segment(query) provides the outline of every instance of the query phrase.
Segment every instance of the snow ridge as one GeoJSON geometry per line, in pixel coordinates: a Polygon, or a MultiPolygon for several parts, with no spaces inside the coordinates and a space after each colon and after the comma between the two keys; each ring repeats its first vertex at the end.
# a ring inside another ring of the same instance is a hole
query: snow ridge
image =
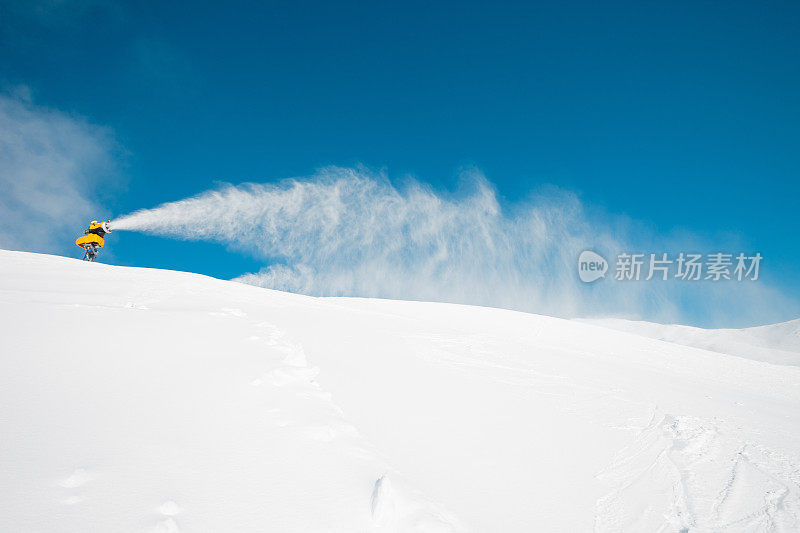
{"type": "Polygon", "coordinates": [[[580,319],[580,321],[686,346],[690,346],[760,361],[786,365],[800,366],[800,319],[776,324],[740,329],[706,329],[682,325],[660,324],[619,319],[580,319]]]}

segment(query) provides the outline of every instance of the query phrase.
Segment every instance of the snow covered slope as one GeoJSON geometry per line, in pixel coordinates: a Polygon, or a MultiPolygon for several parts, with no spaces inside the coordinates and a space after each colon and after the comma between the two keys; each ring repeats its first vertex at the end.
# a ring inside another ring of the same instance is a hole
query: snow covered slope
{"type": "Polygon", "coordinates": [[[718,352],[776,364],[800,366],[800,319],[777,324],[741,329],[706,329],[681,325],[668,325],[620,319],[590,319],[582,322],[594,324],[687,346],[692,346],[718,352]]]}
{"type": "Polygon", "coordinates": [[[800,368],[748,360],[583,323],[501,310],[456,305],[359,299],[319,299],[261,289],[187,273],[116,267],[50,256],[0,251],[0,531],[276,531],[280,532],[443,531],[797,531],[800,520],[800,368]]]}

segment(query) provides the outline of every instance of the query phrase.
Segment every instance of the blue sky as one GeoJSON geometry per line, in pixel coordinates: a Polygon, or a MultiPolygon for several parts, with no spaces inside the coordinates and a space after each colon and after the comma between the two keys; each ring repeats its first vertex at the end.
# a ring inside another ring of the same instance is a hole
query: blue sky
{"type": "MultiPolygon", "coordinates": [[[[512,204],[549,184],[574,193],[591,209],[633,219],[655,234],[693,233],[708,242],[737,242],[744,251],[761,251],[768,280],[785,292],[798,294],[800,269],[798,197],[800,181],[800,7],[797,2],[401,2],[119,2],[5,2],[0,5],[0,80],[8,93],[24,91],[31,102],[102,127],[113,139],[113,169],[101,178],[96,202],[112,216],[191,196],[225,182],[263,182],[308,175],[326,165],[365,165],[399,179],[410,173],[437,190],[454,190],[464,168],[477,168],[493,183],[501,202],[512,204]]],[[[264,261],[208,243],[185,242],[131,233],[111,238],[115,263],[183,269],[229,278],[259,268],[264,261]]]]}

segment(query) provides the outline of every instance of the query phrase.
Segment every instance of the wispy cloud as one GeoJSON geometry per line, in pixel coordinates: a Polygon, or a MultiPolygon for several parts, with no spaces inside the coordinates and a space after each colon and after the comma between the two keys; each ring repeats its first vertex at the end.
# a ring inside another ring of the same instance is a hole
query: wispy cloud
{"type": "Polygon", "coordinates": [[[105,210],[95,203],[100,187],[113,187],[115,143],[109,130],[91,124],[80,118],[36,105],[30,101],[30,91],[22,87],[10,94],[0,94],[0,191],[0,246],[5,248],[52,252],[66,251],[74,239],[76,230],[82,228],[91,217],[100,217],[105,210]]]}
{"type": "MultiPolygon", "coordinates": [[[[501,206],[490,183],[476,171],[466,178],[467,187],[455,194],[440,194],[416,180],[398,189],[384,175],[364,169],[328,168],[307,179],[294,179],[275,184],[229,185],[194,197],[123,217],[113,222],[115,229],[134,229],[186,239],[219,241],[236,250],[264,259],[268,267],[237,279],[260,286],[315,295],[348,295],[457,302],[503,307],[564,316],[616,315],[667,321],[701,322],[729,325],[789,318],[796,304],[763,284],[725,286],[708,283],[615,283],[607,281],[586,286],[576,276],[576,259],[583,249],[593,249],[610,256],[624,250],[658,250],[676,246],[623,219],[590,213],[574,194],[555,189],[510,206],[501,206]]],[[[684,238],[683,244],[695,248],[697,243],[684,238]]]]}

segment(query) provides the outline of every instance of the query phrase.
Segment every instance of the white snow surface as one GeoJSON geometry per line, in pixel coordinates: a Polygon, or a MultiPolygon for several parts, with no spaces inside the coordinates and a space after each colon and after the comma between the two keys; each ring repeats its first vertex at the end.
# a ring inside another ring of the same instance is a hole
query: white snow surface
{"type": "Polygon", "coordinates": [[[777,364],[800,366],[800,319],[776,324],[740,329],[706,329],[683,325],[669,325],[638,321],[608,318],[609,319],[585,319],[581,321],[665,341],[704,349],[777,364]]]}
{"type": "MultiPolygon", "coordinates": [[[[332,532],[409,531],[427,532],[638,531],[797,531],[800,527],[800,368],[696,348],[590,324],[504,310],[447,304],[348,298],[315,298],[267,290],[189,273],[112,266],[44,255],[0,250],[0,531],[40,532],[332,532]]],[[[762,348],[785,351],[790,343],[777,327],[762,337],[762,348]]]]}

